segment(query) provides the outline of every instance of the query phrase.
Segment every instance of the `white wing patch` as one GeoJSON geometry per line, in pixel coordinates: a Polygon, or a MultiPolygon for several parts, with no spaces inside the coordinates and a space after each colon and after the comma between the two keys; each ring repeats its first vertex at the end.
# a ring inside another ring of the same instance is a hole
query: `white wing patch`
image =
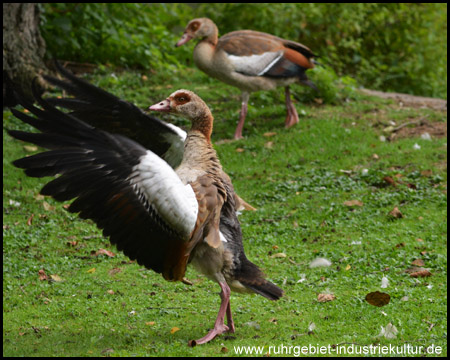
{"type": "Polygon", "coordinates": [[[234,66],[236,72],[239,72],[247,75],[256,76],[260,76],[265,74],[283,55],[282,50],[277,52],[267,52],[259,55],[243,56],[228,55],[228,59],[231,61],[234,66]]]}
{"type": "Polygon", "coordinates": [[[168,163],[167,163],[148,149],[146,155],[142,156],[139,164],[133,168],[133,172],[129,178],[132,184],[136,186],[156,211],[160,217],[178,233],[183,236],[188,237],[194,229],[197,218],[198,210],[198,203],[194,192],[191,186],[183,184],[181,180],[168,163]]]}

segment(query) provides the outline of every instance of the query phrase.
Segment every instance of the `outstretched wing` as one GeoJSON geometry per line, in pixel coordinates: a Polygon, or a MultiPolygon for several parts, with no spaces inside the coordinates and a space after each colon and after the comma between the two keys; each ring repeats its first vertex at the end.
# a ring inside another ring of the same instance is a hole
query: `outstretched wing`
{"type": "Polygon", "coordinates": [[[188,257],[189,242],[197,220],[198,205],[194,191],[189,185],[184,185],[171,167],[156,154],[124,136],[111,134],[88,125],[72,114],[63,113],[35,94],[42,110],[22,101],[22,105],[35,116],[30,116],[13,109],[13,113],[16,117],[38,129],[41,133],[31,133],[12,130],[8,131],[11,136],[50,149],[35,155],[16,160],[13,165],[25,169],[26,174],[33,177],[60,176],[45,185],[41,191],[42,195],[50,195],[60,202],[74,199],[69,208],[70,212],[79,213],[80,218],[91,218],[116,247],[133,260],[163,275],[167,280],[182,280],[188,257]]]}
{"type": "Polygon", "coordinates": [[[97,128],[116,134],[121,134],[135,141],[156,154],[166,161],[174,168],[178,166],[182,158],[186,132],[173,124],[169,124],[147,114],[131,103],[123,100],[75,76],[55,61],[55,66],[63,78],[63,81],[50,76],[43,76],[48,82],[64,90],[74,97],[68,98],[49,98],[45,100],[51,104],[70,110],[73,116],[97,128]]]}

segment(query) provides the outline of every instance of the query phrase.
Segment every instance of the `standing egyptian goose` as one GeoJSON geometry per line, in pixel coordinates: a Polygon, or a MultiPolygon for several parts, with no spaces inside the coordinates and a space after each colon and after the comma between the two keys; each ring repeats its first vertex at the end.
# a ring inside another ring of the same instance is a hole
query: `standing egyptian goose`
{"type": "Polygon", "coordinates": [[[14,165],[25,170],[26,174],[33,177],[59,176],[44,186],[40,194],[51,196],[60,202],[74,199],[68,210],[79,215],[82,219],[92,219],[116,247],[131,259],[163,276],[166,280],[182,282],[188,262],[209,278],[218,282],[221,288],[221,305],[214,327],[205,337],[188,342],[191,346],[208,342],[224,332],[235,330],[230,308],[230,290],[260,294],[271,300],[279,299],[284,293],[281,289],[265,279],[260,269],[246,258],[243,247],[241,229],[236,214],[235,193],[229,177],[225,176],[210,139],[214,119],[206,104],[195,94],[187,90],[178,90],[163,101],[150,107],[151,110],[172,112],[190,118],[192,125],[186,136],[182,160],[175,170],[158,155],[125,136],[112,134],[92,127],[76,117],[76,111],[71,114],[62,112],[35,93],[40,109],[22,100],[22,104],[33,116],[11,109],[16,117],[38,129],[40,134],[9,130],[9,134],[15,138],[33,143],[50,150],[14,161],[14,165]],[[228,326],[223,322],[226,315],[228,326]]]}
{"type": "Polygon", "coordinates": [[[286,129],[299,122],[297,111],[291,101],[289,85],[296,82],[309,86],[317,90],[316,86],[308,79],[305,72],[314,67],[314,53],[307,47],[299,43],[277,37],[270,34],[249,30],[235,31],[218,38],[218,29],[214,22],[207,18],[197,18],[189,22],[182,37],[175,46],[180,46],[194,38],[201,39],[195,47],[193,55],[194,61],[198,68],[210,76],[236,87],[242,91],[242,104],[239,121],[233,138],[238,139],[242,138],[242,132],[247,111],[247,106],[250,93],[261,90],[269,90],[281,86],[285,86],[285,91],[287,115],[285,123],[286,129]]]}

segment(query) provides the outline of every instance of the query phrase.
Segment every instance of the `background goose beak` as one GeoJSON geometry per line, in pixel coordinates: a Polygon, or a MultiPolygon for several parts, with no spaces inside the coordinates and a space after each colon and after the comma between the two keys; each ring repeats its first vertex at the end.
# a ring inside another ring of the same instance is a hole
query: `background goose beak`
{"type": "Polygon", "coordinates": [[[184,33],[180,40],[176,43],[176,47],[178,47],[184,44],[190,40],[192,39],[192,37],[186,33],[184,33]]]}

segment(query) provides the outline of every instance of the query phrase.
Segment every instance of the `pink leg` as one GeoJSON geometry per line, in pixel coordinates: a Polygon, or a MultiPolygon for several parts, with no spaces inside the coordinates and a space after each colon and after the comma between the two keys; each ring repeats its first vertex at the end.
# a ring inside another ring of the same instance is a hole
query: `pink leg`
{"type": "Polygon", "coordinates": [[[231,311],[230,302],[229,300],[226,313],[227,315],[227,323],[229,328],[229,332],[234,333],[235,331],[234,320],[233,322],[231,311]]]}
{"type": "Polygon", "coordinates": [[[190,340],[188,344],[189,346],[194,347],[194,346],[206,343],[212,340],[217,336],[225,332],[230,331],[234,332],[234,325],[233,321],[231,317],[231,312],[229,303],[230,295],[230,289],[226,283],[227,282],[218,282],[222,290],[220,294],[221,299],[221,303],[217,318],[214,325],[213,329],[209,331],[207,335],[197,340],[190,340]],[[224,323],[225,313],[227,316],[229,326],[225,325],[224,323]]]}
{"type": "Polygon", "coordinates": [[[286,104],[287,114],[285,124],[285,128],[289,128],[299,122],[299,120],[297,112],[294,105],[292,104],[291,99],[290,93],[289,86],[285,86],[285,92],[286,104]]]}
{"type": "Polygon", "coordinates": [[[242,133],[248,106],[249,94],[248,92],[243,92],[242,95],[242,105],[241,109],[239,122],[237,126],[235,131],[234,138],[236,140],[241,139],[243,138],[242,133]]]}

